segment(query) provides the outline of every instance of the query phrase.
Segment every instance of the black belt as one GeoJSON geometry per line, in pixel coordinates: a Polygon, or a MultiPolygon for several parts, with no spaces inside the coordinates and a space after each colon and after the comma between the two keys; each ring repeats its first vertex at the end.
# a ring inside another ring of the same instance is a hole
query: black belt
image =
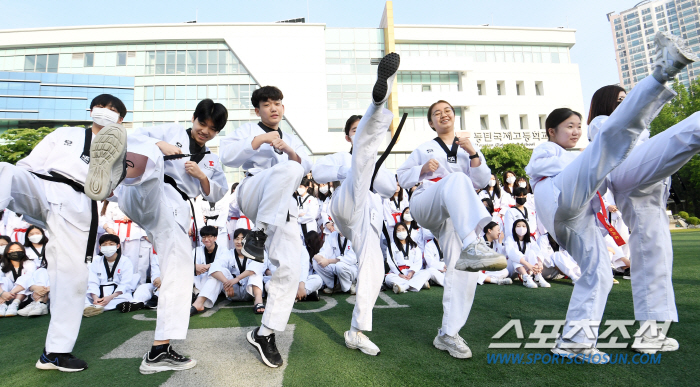
{"type": "MultiPolygon", "coordinates": [[[[92,262],[95,249],[97,235],[99,215],[98,210],[97,202],[91,199],[91,220],[85,256],[85,262],[90,263],[92,262]]],[[[65,184],[69,186],[79,193],[84,194],[84,186],[77,182],[55,172],[50,172],[50,176],[39,174],[32,172],[30,173],[43,180],[65,184]]]]}
{"type": "Polygon", "coordinates": [[[207,221],[210,220],[217,220],[219,216],[220,215],[217,215],[213,216],[205,216],[205,218],[207,221]]]}
{"type": "Polygon", "coordinates": [[[115,284],[109,284],[105,285],[99,285],[99,286],[100,291],[99,298],[103,298],[105,296],[104,293],[104,288],[107,287],[113,287],[112,293],[110,293],[110,295],[114,293],[116,290],[118,286],[115,284]]]}
{"type": "MultiPolygon", "coordinates": [[[[196,219],[196,215],[195,210],[193,204],[188,195],[188,194],[181,190],[177,185],[176,181],[172,177],[168,175],[164,175],[164,182],[172,186],[181,196],[183,200],[189,202],[192,212],[192,218],[194,222],[194,229],[193,233],[195,234],[195,241],[199,241],[199,236],[197,235],[198,229],[196,219]]],[[[194,261],[196,266],[196,247],[195,248],[195,254],[194,261]]],[[[196,267],[195,265],[194,273],[196,276],[196,267]]]]}

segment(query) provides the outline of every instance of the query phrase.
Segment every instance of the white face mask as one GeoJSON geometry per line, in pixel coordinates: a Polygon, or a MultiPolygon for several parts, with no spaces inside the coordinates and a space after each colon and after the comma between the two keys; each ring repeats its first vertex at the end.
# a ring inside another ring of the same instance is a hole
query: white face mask
{"type": "Polygon", "coordinates": [[[117,251],[118,247],[116,246],[102,246],[101,249],[101,251],[105,257],[110,257],[114,255],[117,251]]]}
{"type": "Polygon", "coordinates": [[[104,108],[94,107],[91,112],[91,117],[93,118],[93,122],[101,126],[108,126],[106,125],[117,123],[119,118],[119,114],[111,110],[104,108]]]}
{"type": "Polygon", "coordinates": [[[506,181],[509,184],[513,184],[515,182],[516,178],[512,176],[511,176],[507,178],[506,181]]]}
{"type": "Polygon", "coordinates": [[[516,234],[519,236],[525,236],[527,233],[527,228],[525,227],[516,227],[516,234]]]}
{"type": "Polygon", "coordinates": [[[522,182],[518,183],[518,186],[521,188],[525,188],[527,187],[527,183],[525,182],[522,182]]]}
{"type": "Polygon", "coordinates": [[[297,189],[297,191],[298,195],[303,196],[306,192],[307,191],[306,188],[301,188],[301,187],[297,189]]]}
{"type": "Polygon", "coordinates": [[[412,222],[413,220],[413,219],[410,213],[406,213],[405,215],[404,213],[404,220],[408,222],[412,222]]]}
{"type": "Polygon", "coordinates": [[[39,234],[35,234],[30,236],[26,239],[28,239],[33,243],[39,243],[43,239],[43,235],[39,234]]]}
{"type": "Polygon", "coordinates": [[[400,231],[398,232],[397,233],[397,237],[398,239],[403,241],[404,240],[407,238],[408,234],[406,231],[400,231]]]}
{"type": "Polygon", "coordinates": [[[490,180],[488,184],[490,187],[494,187],[496,185],[496,181],[494,180],[490,180]]]}
{"type": "Polygon", "coordinates": [[[327,186],[322,186],[320,187],[319,188],[319,192],[325,195],[326,194],[327,194],[329,189],[328,188],[327,186]]]}

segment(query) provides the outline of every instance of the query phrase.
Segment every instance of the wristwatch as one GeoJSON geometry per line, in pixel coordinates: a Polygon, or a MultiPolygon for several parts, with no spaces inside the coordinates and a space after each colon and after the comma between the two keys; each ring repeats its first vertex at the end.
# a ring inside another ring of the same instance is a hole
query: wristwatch
{"type": "Polygon", "coordinates": [[[478,153],[473,154],[475,155],[470,155],[469,158],[471,160],[479,157],[478,153]]]}

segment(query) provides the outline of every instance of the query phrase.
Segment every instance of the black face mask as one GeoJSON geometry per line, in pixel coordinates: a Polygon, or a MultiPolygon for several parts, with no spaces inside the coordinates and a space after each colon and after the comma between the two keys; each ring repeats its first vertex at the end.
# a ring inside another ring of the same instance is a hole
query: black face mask
{"type": "Polygon", "coordinates": [[[527,198],[516,198],[516,204],[521,205],[525,205],[525,204],[527,200],[527,198]]]}
{"type": "Polygon", "coordinates": [[[23,260],[26,256],[26,254],[25,253],[20,251],[21,252],[14,252],[8,253],[8,258],[13,261],[17,261],[18,262],[23,260]]]}

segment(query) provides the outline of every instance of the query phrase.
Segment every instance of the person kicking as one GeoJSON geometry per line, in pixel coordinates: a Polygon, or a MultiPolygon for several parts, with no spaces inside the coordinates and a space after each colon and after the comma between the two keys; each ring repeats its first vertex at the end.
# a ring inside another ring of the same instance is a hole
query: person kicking
{"type": "Polygon", "coordinates": [[[235,168],[241,167],[247,171],[246,176],[236,189],[237,200],[241,210],[255,225],[255,230],[245,237],[242,254],[262,263],[266,249],[270,262],[278,268],[270,280],[267,300],[261,326],[247,333],[247,339],[259,352],[264,363],[273,368],[281,366],[283,362],[275,343],[275,331],[284,331],[293,307],[298,287],[301,269],[299,262],[302,246],[298,222],[298,207],[293,195],[301,183],[302,177],[310,171],[312,163],[305,152],[303,143],[296,136],[282,132],[279,126],[284,114],[283,93],[275,86],[265,86],[254,91],[251,98],[256,114],[261,118],[261,122],[244,124],[220,141],[220,157],[225,165],[235,168]]]}
{"type": "Polygon", "coordinates": [[[380,168],[374,182],[375,193],[370,191],[379,145],[385,137],[394,115],[382,106],[388,100],[400,61],[399,55],[391,52],[381,60],[377,70],[377,79],[372,92],[372,102],[361,119],[357,116],[351,117],[346,124],[345,130],[346,140],[352,144],[352,154],[342,153],[327,156],[319,160],[313,168],[314,178],[320,184],[341,181],[342,183],[333,196],[330,205],[330,215],[339,231],[350,240],[358,257],[359,266],[356,289],[356,299],[350,329],[344,333],[346,347],[353,349],[358,349],[366,354],[375,356],[380,354],[380,350],[362,331],[372,331],[372,311],[381,288],[384,276],[384,264],[380,241],[383,228],[383,209],[382,198],[388,199],[393,196],[396,189],[396,178],[385,169],[380,168]]]}

